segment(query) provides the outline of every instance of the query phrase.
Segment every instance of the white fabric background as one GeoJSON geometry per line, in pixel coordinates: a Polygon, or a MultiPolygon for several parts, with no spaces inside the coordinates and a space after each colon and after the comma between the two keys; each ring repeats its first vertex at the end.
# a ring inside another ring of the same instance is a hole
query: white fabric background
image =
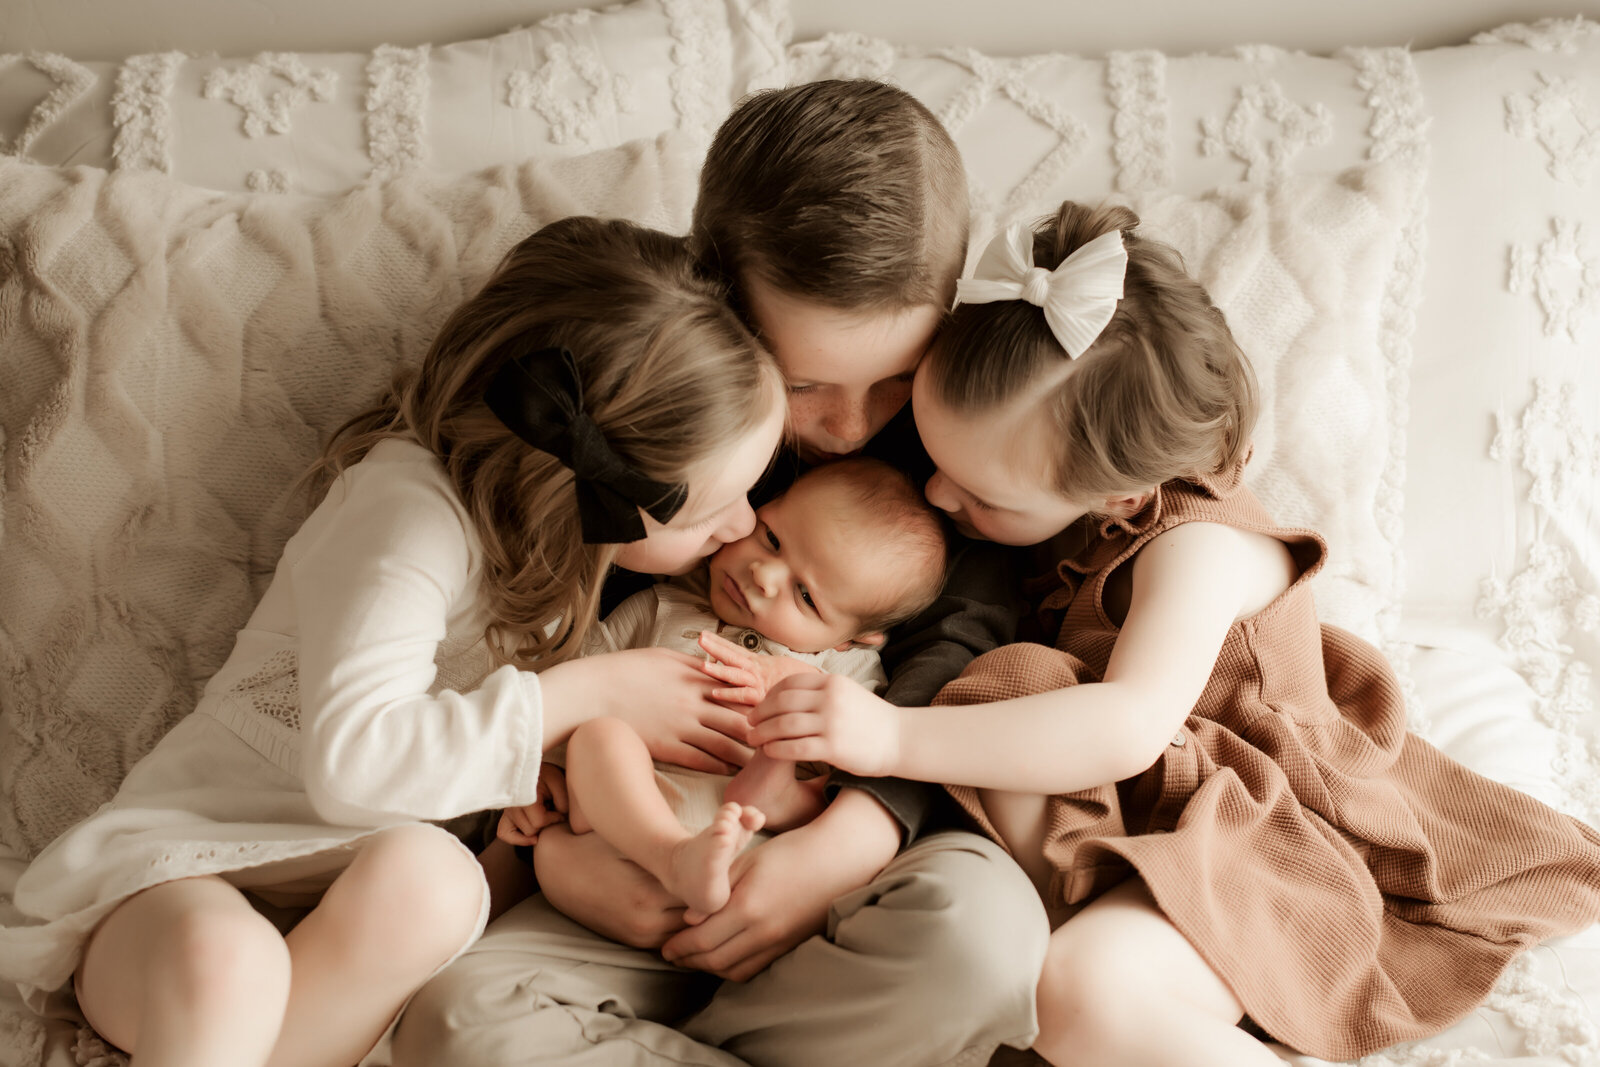
{"type": "MultiPolygon", "coordinates": [[[[992,54],[1025,54],[1045,46],[1095,56],[1114,49],[1153,48],[1174,53],[1218,49],[1246,40],[1322,53],[1347,44],[1433,46],[1463,42],[1471,33],[1502,23],[1581,13],[1600,18],[1600,0],[1411,0],[1343,0],[1334,4],[1286,3],[1279,0],[1128,0],[1117,5],[1075,0],[795,0],[792,4],[796,41],[846,29],[917,45],[964,44],[992,54]]],[[[370,47],[376,34],[391,44],[408,46],[487,35],[585,4],[577,0],[295,0],[258,4],[222,0],[0,0],[0,53],[46,48],[87,61],[171,48],[232,54],[262,50],[358,50],[370,47]]]]}

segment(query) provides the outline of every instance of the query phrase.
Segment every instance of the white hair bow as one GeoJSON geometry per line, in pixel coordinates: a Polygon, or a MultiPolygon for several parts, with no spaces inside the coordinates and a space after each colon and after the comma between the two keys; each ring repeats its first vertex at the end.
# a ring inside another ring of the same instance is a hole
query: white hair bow
{"type": "Polygon", "coordinates": [[[1024,224],[1013,224],[991,241],[976,265],[973,276],[957,282],[957,303],[981,303],[1022,299],[1042,308],[1049,327],[1070,358],[1075,359],[1090,346],[1113,317],[1118,301],[1123,297],[1127,258],[1120,231],[1112,230],[1075,249],[1054,271],[1033,265],[1033,230],[1024,224]]]}

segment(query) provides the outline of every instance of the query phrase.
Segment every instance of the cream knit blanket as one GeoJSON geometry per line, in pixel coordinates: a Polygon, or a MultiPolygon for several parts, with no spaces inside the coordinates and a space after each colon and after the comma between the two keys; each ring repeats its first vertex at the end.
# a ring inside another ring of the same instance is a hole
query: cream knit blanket
{"type": "Polygon", "coordinates": [[[152,173],[44,168],[0,157],[0,551],[0,845],[28,857],[110,797],[131,764],[192,707],[205,680],[221,665],[306,507],[291,487],[332,429],[375,397],[397,364],[419,359],[440,322],[516,241],[551,220],[574,213],[624,216],[674,232],[685,230],[698,178],[699,150],[685,135],[669,135],[581,157],[495,169],[465,178],[409,176],[333,198],[209,193],[152,173]]]}

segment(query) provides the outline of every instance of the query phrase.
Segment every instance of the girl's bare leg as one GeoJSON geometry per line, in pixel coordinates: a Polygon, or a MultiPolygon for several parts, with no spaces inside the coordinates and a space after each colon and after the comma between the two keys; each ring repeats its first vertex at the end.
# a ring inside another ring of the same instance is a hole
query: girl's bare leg
{"type": "Polygon", "coordinates": [[[108,1040],[132,1053],[135,1067],[185,1067],[197,1064],[349,1067],[372,1047],[409,995],[469,939],[482,904],[482,876],[473,858],[440,832],[418,825],[384,831],[370,840],[306,918],[285,939],[232,887],[218,878],[187,879],[148,889],[117,908],[94,934],[79,973],[80,1000],[88,1021],[108,1040]]]}
{"type": "Polygon", "coordinates": [[[816,817],[827,805],[823,792],[824,776],[801,781],[795,777],[795,761],[774,759],[758,750],[729,783],[724,792],[724,800],[757,807],[766,817],[766,828],[781,832],[806,824],[816,817]]]}
{"type": "Polygon", "coordinates": [[[1237,1027],[1244,1010],[1230,989],[1158,909],[1143,883],[1135,879],[1110,891],[1053,932],[1038,990],[1039,1035],[1033,1050],[1058,1067],[1282,1067],[1282,1062],[1269,1048],[1237,1027]]]}
{"type": "Polygon", "coordinates": [[[721,908],[731,895],[730,870],[733,861],[765,819],[756,808],[730,803],[722,805],[710,827],[692,835],[679,822],[656,783],[648,749],[632,727],[618,719],[603,717],[586,721],[573,732],[567,747],[568,818],[574,833],[591,830],[658,879],[667,890],[686,904],[685,921],[695,923],[721,908]]]}
{"type": "Polygon", "coordinates": [[[286,936],[294,970],[284,1027],[269,1062],[272,1067],[350,1067],[371,1049],[413,992],[441,965],[466,944],[473,931],[483,900],[483,876],[473,856],[445,834],[429,827],[413,825],[388,829],[372,839],[325,893],[320,904],[286,936]]]}
{"type": "Polygon", "coordinates": [[[265,1065],[279,1034],[290,989],[291,961],[283,939],[268,921],[252,909],[241,893],[217,877],[185,879],[152,887],[121,903],[94,931],[77,975],[80,1006],[91,1025],[107,1040],[132,1053],[137,1067],[231,1064],[240,1067],[265,1065]]]}

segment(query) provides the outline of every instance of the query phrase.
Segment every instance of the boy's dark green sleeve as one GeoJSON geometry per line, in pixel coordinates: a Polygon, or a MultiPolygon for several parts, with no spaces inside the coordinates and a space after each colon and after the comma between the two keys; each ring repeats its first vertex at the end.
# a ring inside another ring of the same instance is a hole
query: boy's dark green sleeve
{"type": "Polygon", "coordinates": [[[989,542],[972,541],[958,537],[946,585],[938,600],[920,615],[895,628],[881,654],[890,681],[884,697],[898,706],[925,706],[977,656],[1015,640],[1018,619],[1021,611],[1020,585],[1012,549],[989,542]]]}
{"type": "MultiPolygon", "coordinates": [[[[979,655],[1014,640],[1021,603],[1013,550],[990,543],[959,539],[944,592],[927,611],[893,630],[882,654],[889,683],[884,696],[898,706],[927,706],[942,687],[979,655]]],[[[858,788],[877,798],[901,825],[903,846],[924,832],[956,824],[953,805],[940,785],[893,778],[867,778],[834,771],[827,786],[830,798],[841,788],[858,788]]]]}

